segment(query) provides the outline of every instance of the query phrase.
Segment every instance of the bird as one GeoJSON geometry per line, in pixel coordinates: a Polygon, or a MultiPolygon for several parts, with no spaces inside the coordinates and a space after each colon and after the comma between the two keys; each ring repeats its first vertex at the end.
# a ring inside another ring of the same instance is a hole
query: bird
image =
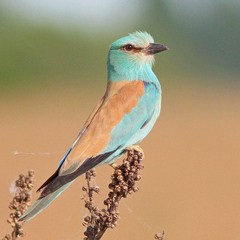
{"type": "Polygon", "coordinates": [[[55,172],[51,177],[47,179],[37,191],[41,192],[39,197],[36,201],[19,219],[19,221],[27,222],[41,212],[48,206],[80,176],[95,167],[104,164],[112,164],[118,159],[123,156],[127,149],[135,146],[145,138],[152,129],[156,121],[160,114],[161,106],[162,92],[160,82],[152,70],[155,54],[169,49],[162,44],[155,43],[153,38],[148,32],[136,31],[113,42],[110,47],[107,58],[107,85],[105,93],[88,118],[76,138],[72,145],[61,160],[55,172]]]}

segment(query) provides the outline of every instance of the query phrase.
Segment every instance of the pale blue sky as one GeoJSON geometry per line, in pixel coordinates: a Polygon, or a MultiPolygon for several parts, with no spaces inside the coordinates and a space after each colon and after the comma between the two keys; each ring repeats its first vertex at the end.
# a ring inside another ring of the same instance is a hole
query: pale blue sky
{"type": "MultiPolygon", "coordinates": [[[[10,11],[14,11],[14,14],[29,18],[33,21],[50,22],[60,27],[65,26],[74,26],[72,27],[80,26],[90,30],[93,25],[95,32],[97,28],[108,31],[109,28],[118,29],[127,25],[131,25],[131,23],[136,23],[140,17],[144,16],[144,12],[146,4],[145,0],[88,0],[39,0],[41,1],[33,0],[3,0],[2,2],[10,11]]],[[[215,3],[233,4],[240,8],[240,0],[200,0],[166,0],[175,14],[182,14],[199,15],[200,18],[214,10],[215,3]]],[[[158,0],[161,1],[166,1],[164,0],[158,0]]]]}
{"type": "Polygon", "coordinates": [[[120,0],[67,0],[43,0],[39,1],[33,0],[5,0],[4,3],[10,11],[14,11],[15,14],[22,15],[32,20],[44,22],[44,21],[53,23],[60,26],[75,26],[88,27],[94,25],[96,30],[97,26],[98,27],[107,29],[112,26],[125,26],[129,23],[129,19],[137,19],[141,13],[144,6],[144,0],[132,1],[124,0],[118,1],[120,0]]]}

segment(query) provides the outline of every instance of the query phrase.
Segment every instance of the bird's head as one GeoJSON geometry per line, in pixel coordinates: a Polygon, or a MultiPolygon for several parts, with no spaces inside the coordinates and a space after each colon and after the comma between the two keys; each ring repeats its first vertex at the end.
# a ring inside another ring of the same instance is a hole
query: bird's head
{"type": "Polygon", "coordinates": [[[108,71],[109,75],[121,76],[128,75],[134,74],[135,76],[137,72],[140,72],[146,68],[151,68],[154,62],[154,54],[167,50],[168,48],[161,44],[155,43],[152,36],[146,32],[135,32],[124,37],[119,39],[112,43],[109,51],[108,60],[108,71]]]}

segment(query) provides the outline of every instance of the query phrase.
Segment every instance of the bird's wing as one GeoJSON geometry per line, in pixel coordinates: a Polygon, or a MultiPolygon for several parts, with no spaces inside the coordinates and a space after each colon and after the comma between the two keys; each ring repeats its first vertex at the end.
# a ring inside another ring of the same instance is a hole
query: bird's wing
{"type": "Polygon", "coordinates": [[[87,121],[71,149],[65,157],[56,172],[41,186],[39,190],[44,188],[40,198],[42,198],[55,191],[67,183],[72,181],[77,177],[99,164],[108,161],[121,153],[129,140],[138,130],[145,126],[145,125],[152,113],[149,112],[146,105],[151,104],[146,101],[145,87],[143,81],[138,80],[134,81],[115,82],[110,84],[102,101],[91,115],[91,116],[87,121]]]}
{"type": "Polygon", "coordinates": [[[137,116],[134,120],[132,115],[134,107],[135,109],[138,105],[140,100],[144,93],[144,83],[141,81],[127,81],[123,83],[115,82],[117,83],[110,83],[107,91],[103,99],[87,121],[84,126],[84,130],[75,144],[73,148],[62,165],[60,169],[59,175],[65,175],[75,171],[86,161],[91,162],[91,159],[99,158],[96,165],[102,161],[111,152],[113,152],[121,146],[126,141],[130,138],[139,127],[137,126],[137,122],[141,123],[146,116],[137,116]],[[116,127],[120,124],[123,125],[121,131],[115,131],[116,127]]]}

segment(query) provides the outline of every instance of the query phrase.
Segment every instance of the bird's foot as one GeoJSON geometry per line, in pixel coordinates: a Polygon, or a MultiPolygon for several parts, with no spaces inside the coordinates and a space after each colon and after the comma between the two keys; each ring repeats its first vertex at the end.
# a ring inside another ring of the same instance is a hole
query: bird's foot
{"type": "Polygon", "coordinates": [[[126,148],[125,150],[128,151],[135,151],[141,154],[142,155],[142,159],[144,159],[145,156],[144,153],[143,149],[139,146],[137,145],[133,145],[131,146],[126,148]]]}

